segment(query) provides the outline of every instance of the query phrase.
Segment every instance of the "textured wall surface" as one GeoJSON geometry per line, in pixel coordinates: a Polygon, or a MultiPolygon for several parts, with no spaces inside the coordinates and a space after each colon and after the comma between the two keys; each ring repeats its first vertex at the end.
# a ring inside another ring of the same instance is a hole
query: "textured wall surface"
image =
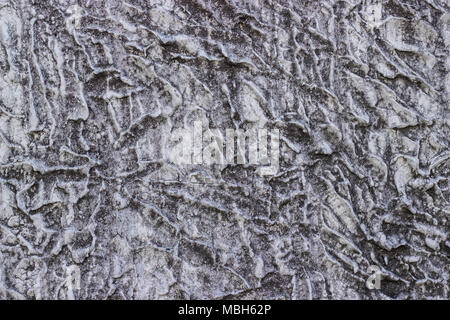
{"type": "Polygon", "coordinates": [[[96,0],[63,1],[0,0],[0,299],[205,299],[209,298],[252,299],[449,299],[450,129],[449,103],[450,87],[450,2],[446,0],[385,1],[223,0],[96,0]],[[259,176],[255,164],[174,166],[161,152],[169,133],[199,120],[205,128],[277,128],[280,133],[280,165],[275,176],[259,176]],[[366,285],[371,266],[381,273],[381,288],[370,290],[366,285]]]}

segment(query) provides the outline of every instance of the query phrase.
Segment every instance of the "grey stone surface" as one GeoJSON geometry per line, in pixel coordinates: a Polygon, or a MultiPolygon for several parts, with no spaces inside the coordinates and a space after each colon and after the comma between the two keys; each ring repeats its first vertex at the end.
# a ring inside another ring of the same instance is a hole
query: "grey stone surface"
{"type": "Polygon", "coordinates": [[[450,129],[449,104],[450,84],[450,2],[445,0],[389,1],[276,1],[200,0],[52,1],[0,0],[0,299],[209,299],[213,298],[248,299],[449,299],[450,129]],[[196,120],[211,128],[276,128],[280,130],[280,169],[274,176],[258,176],[255,165],[176,166],[166,161],[160,149],[168,133],[196,120]],[[365,287],[374,265],[382,274],[380,290],[365,287]]]}

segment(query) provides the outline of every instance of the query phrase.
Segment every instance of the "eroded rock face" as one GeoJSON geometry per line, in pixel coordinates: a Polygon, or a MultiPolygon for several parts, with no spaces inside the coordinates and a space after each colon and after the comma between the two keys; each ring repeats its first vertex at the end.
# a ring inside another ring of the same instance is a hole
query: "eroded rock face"
{"type": "Polygon", "coordinates": [[[19,1],[0,0],[0,299],[102,299],[245,298],[250,299],[449,298],[449,171],[450,17],[448,0],[408,1],[239,1],[235,0],[19,1]],[[280,130],[279,170],[275,175],[259,176],[255,165],[176,165],[167,161],[163,151],[170,133],[200,120],[204,128],[231,129],[267,128],[280,130]],[[370,290],[365,284],[372,270],[380,270],[382,288],[370,290]]]}

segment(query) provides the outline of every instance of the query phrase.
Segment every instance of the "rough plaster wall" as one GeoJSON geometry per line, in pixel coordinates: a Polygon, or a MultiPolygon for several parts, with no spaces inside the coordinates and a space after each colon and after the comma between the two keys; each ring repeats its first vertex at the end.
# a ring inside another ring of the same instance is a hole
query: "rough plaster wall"
{"type": "Polygon", "coordinates": [[[0,0],[0,299],[68,299],[278,298],[282,299],[391,298],[449,298],[449,184],[450,4],[448,0],[334,1],[143,0],[65,1],[0,0]],[[188,168],[192,180],[169,181],[165,175],[184,171],[158,158],[158,142],[170,131],[196,119],[216,129],[257,127],[279,128],[281,137],[279,174],[267,177],[258,176],[253,165],[236,165],[188,168]],[[380,290],[369,290],[365,284],[370,264],[379,267],[383,276],[380,290]]]}

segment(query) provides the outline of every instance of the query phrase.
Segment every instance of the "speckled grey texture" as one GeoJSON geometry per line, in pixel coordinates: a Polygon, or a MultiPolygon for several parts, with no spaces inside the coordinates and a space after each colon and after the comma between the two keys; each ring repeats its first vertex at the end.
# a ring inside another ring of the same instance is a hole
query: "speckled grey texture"
{"type": "Polygon", "coordinates": [[[450,129],[449,104],[450,86],[450,4],[448,0],[384,1],[276,1],[200,0],[52,1],[0,0],[0,299],[354,299],[449,299],[450,129]],[[176,166],[166,161],[160,147],[171,131],[199,120],[206,127],[222,129],[277,128],[280,133],[280,168],[274,176],[258,176],[255,165],[176,166]],[[382,276],[380,290],[366,288],[370,265],[378,267],[382,276]]]}

